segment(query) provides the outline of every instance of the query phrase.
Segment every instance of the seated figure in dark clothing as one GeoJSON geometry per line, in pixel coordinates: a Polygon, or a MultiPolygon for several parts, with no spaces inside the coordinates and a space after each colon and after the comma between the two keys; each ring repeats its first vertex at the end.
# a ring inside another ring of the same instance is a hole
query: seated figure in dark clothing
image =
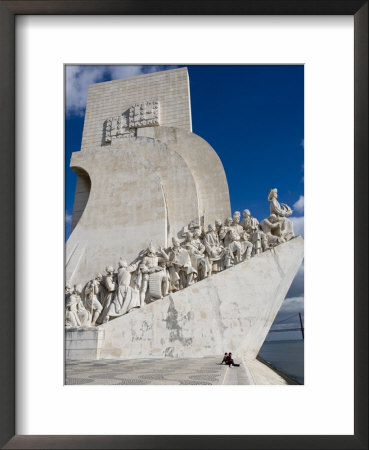
{"type": "Polygon", "coordinates": [[[234,367],[238,367],[241,365],[239,364],[235,364],[234,361],[232,357],[232,353],[228,353],[230,354],[226,357],[225,363],[231,368],[233,365],[234,367]]]}

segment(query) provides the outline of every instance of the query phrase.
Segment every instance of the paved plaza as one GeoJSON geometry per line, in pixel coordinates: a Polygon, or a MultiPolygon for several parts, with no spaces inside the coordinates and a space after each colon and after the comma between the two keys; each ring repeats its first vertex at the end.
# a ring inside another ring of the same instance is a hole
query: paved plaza
{"type": "Polygon", "coordinates": [[[66,361],[65,385],[147,385],[211,385],[234,384],[250,384],[245,369],[242,365],[238,368],[234,367],[230,369],[224,365],[219,365],[221,358],[209,357],[202,358],[167,359],[141,359],[119,360],[77,361],[66,361]]]}

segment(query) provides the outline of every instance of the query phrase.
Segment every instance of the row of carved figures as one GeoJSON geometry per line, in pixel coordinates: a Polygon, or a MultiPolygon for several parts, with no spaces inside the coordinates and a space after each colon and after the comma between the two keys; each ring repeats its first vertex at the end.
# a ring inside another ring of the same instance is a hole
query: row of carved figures
{"type": "Polygon", "coordinates": [[[292,214],[292,210],[288,205],[278,202],[277,189],[270,189],[268,197],[270,204],[270,216],[260,223],[253,217],[248,209],[243,211],[243,219],[240,223],[241,214],[237,211],[223,222],[217,219],[214,224],[209,224],[206,232],[199,226],[195,226],[185,233],[183,242],[173,236],[172,246],[167,249],[156,249],[152,243],[130,265],[123,259],[119,260],[117,272],[112,266],[107,267],[105,276],[99,273],[83,287],[79,285],[73,286],[66,284],[66,327],[86,327],[107,322],[111,319],[127,313],[134,308],[142,307],[147,303],[157,300],[171,293],[185,288],[199,281],[252,257],[294,237],[292,221],[286,218],[292,214]]]}

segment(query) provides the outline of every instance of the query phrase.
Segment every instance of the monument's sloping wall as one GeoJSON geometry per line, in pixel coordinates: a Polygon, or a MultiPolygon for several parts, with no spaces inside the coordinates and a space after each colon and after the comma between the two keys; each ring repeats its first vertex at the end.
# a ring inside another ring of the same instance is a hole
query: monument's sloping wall
{"type": "Polygon", "coordinates": [[[220,159],[214,149],[202,138],[195,134],[182,129],[165,127],[154,127],[155,138],[165,143],[182,157],[190,169],[196,183],[198,198],[199,215],[205,225],[213,222],[217,219],[223,220],[231,215],[228,185],[223,166],[220,159]]]}
{"type": "Polygon", "coordinates": [[[252,359],[256,357],[303,259],[304,242],[301,237],[297,237],[268,251],[255,256],[251,259],[201,281],[189,287],[150,304],[141,309],[136,309],[125,315],[98,327],[95,332],[98,346],[92,349],[90,337],[84,342],[82,330],[68,331],[70,341],[75,341],[74,346],[66,349],[67,359],[78,359],[91,358],[91,351],[95,357],[113,359],[164,357],[198,357],[212,355],[221,355],[230,350],[236,356],[242,356],[252,359]]]}

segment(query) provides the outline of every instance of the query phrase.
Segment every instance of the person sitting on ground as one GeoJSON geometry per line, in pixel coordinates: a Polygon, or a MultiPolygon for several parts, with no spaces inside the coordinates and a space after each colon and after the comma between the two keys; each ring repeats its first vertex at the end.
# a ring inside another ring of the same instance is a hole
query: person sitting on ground
{"type": "Polygon", "coordinates": [[[232,354],[231,351],[226,359],[226,364],[229,365],[230,369],[233,365],[234,367],[238,367],[241,365],[239,364],[235,364],[233,358],[232,359],[232,354]]]}
{"type": "Polygon", "coordinates": [[[225,353],[221,363],[220,364],[221,366],[224,362],[226,365],[226,361],[228,354],[228,353],[225,353]]]}

